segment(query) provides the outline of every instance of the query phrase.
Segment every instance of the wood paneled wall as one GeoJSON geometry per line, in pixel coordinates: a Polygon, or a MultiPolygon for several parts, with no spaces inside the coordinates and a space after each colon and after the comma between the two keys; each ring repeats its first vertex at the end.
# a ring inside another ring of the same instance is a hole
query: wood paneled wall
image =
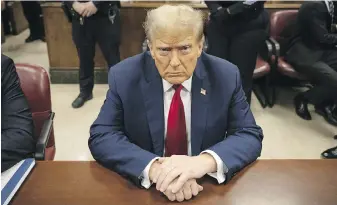
{"type": "MultiPolygon", "coordinates": [[[[46,39],[50,64],[50,70],[66,71],[78,69],[79,63],[75,46],[72,40],[71,23],[68,22],[60,6],[60,3],[42,3],[46,35],[46,39]]],[[[121,10],[121,41],[120,50],[121,60],[140,53],[145,35],[142,23],[144,22],[147,10],[163,4],[158,2],[123,2],[121,10]]],[[[95,69],[105,69],[107,65],[99,48],[96,45],[95,69]]],[[[268,3],[265,8],[273,10],[298,8],[300,4],[282,4],[268,3]]],[[[204,4],[197,4],[193,3],[192,6],[203,10],[208,13],[208,11],[204,4]]]]}

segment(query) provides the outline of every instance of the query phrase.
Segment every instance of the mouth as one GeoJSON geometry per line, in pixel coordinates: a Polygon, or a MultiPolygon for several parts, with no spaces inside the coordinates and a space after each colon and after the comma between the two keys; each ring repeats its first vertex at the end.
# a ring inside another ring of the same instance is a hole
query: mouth
{"type": "Polygon", "coordinates": [[[182,75],[181,73],[171,73],[167,75],[170,77],[178,77],[182,75]]]}

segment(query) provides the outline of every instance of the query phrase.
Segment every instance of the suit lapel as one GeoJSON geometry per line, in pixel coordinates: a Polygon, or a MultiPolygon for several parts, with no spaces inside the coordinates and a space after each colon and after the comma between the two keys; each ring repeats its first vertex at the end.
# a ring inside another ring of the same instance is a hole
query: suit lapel
{"type": "Polygon", "coordinates": [[[202,151],[201,148],[202,143],[205,132],[207,119],[207,109],[210,96],[211,92],[210,85],[204,65],[201,59],[202,55],[198,60],[197,66],[194,73],[192,80],[192,89],[191,112],[191,142],[192,154],[193,156],[197,155],[202,151]]]}
{"type": "Polygon", "coordinates": [[[144,103],[146,109],[146,113],[150,131],[153,145],[154,153],[159,156],[163,156],[164,142],[164,112],[163,91],[163,87],[161,78],[155,66],[154,62],[148,52],[145,53],[144,72],[144,79],[141,84],[142,91],[144,103]]]}

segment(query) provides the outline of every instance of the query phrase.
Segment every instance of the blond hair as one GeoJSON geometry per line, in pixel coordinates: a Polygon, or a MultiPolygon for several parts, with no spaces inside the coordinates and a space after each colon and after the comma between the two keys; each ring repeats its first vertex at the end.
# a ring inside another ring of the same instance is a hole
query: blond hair
{"type": "Polygon", "coordinates": [[[183,4],[177,5],[170,5],[166,4],[155,9],[148,11],[144,25],[146,36],[149,41],[153,40],[157,33],[163,33],[174,32],[179,34],[184,33],[191,30],[196,37],[199,42],[203,37],[203,29],[204,19],[202,11],[194,9],[191,7],[183,4]]]}

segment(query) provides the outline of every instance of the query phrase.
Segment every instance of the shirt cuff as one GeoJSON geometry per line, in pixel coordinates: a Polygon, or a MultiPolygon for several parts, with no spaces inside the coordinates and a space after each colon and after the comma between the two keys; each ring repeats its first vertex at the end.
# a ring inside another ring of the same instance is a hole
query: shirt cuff
{"type": "Polygon", "coordinates": [[[142,186],[147,189],[151,187],[152,183],[149,178],[149,174],[150,168],[154,161],[158,159],[159,159],[159,157],[155,157],[157,158],[152,159],[149,163],[145,168],[143,171],[141,177],[142,175],[141,179],[142,177],[141,184],[142,186]]]}
{"type": "Polygon", "coordinates": [[[221,159],[214,151],[210,150],[206,150],[202,152],[201,151],[201,155],[203,153],[207,153],[211,155],[215,160],[217,165],[217,172],[213,173],[208,173],[208,175],[216,179],[217,179],[218,183],[220,184],[224,182],[226,178],[225,173],[229,172],[227,167],[223,162],[221,159]]]}

